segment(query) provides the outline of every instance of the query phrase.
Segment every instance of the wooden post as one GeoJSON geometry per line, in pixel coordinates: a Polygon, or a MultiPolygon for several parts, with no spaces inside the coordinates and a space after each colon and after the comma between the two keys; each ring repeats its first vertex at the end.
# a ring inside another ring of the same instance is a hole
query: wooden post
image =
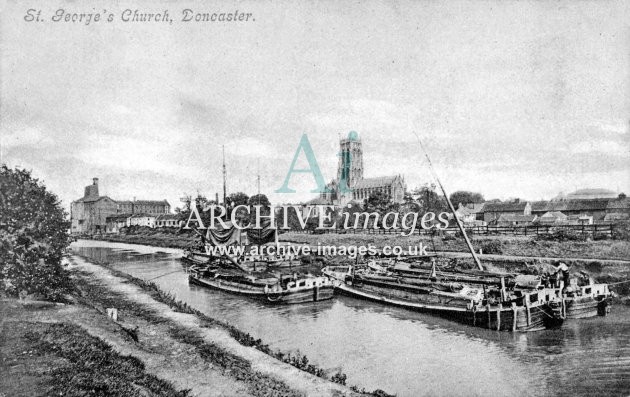
{"type": "Polygon", "coordinates": [[[499,331],[500,331],[501,321],[501,311],[503,307],[501,302],[499,305],[499,307],[497,313],[497,325],[496,330],[499,331]]]}
{"type": "Polygon", "coordinates": [[[527,318],[527,324],[528,326],[531,325],[531,316],[530,307],[529,294],[528,294],[524,296],[527,318]]]}
{"type": "Polygon", "coordinates": [[[491,316],[490,305],[488,302],[487,306],[488,320],[488,329],[491,329],[491,316]]]}
{"type": "Polygon", "coordinates": [[[513,321],[512,328],[512,332],[515,332],[517,328],[517,307],[515,302],[512,302],[513,321]]]}

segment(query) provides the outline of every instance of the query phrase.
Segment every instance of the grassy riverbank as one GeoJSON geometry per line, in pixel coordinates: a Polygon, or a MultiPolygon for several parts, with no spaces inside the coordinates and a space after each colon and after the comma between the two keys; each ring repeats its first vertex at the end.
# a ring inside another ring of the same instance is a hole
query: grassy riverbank
{"type": "Polygon", "coordinates": [[[8,396],[27,395],[84,395],[88,394],[130,396],[150,396],[181,397],[190,395],[188,390],[177,390],[173,384],[147,372],[144,363],[136,357],[119,354],[106,342],[89,334],[85,329],[70,323],[51,323],[27,321],[10,321],[3,326],[4,341],[2,351],[3,358],[0,390],[8,396]]]}
{"type": "Polygon", "coordinates": [[[160,290],[156,285],[117,271],[76,258],[70,266],[74,292],[67,298],[73,304],[57,304],[46,302],[31,304],[29,300],[3,299],[0,303],[2,318],[2,371],[13,375],[0,381],[0,393],[19,395],[20,387],[32,390],[31,395],[60,395],[83,395],[84,391],[109,395],[139,395],[174,396],[197,395],[281,396],[323,395],[338,396],[363,395],[388,396],[385,392],[378,390],[372,393],[345,386],[346,376],[340,372],[332,373],[309,363],[305,356],[274,351],[261,341],[219,320],[208,317],[160,290]],[[119,318],[115,322],[107,316],[107,308],[117,308],[119,318]]]}

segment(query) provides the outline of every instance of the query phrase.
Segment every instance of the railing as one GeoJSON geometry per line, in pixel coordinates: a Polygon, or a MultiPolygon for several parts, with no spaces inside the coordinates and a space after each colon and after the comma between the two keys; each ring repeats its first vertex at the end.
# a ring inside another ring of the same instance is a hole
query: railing
{"type": "MultiPolygon", "coordinates": [[[[603,235],[612,236],[614,224],[586,224],[584,225],[539,225],[517,226],[483,226],[465,227],[466,231],[469,235],[513,235],[534,236],[544,234],[552,234],[560,230],[570,231],[572,232],[591,236],[596,235],[603,235]]],[[[374,235],[381,234],[388,235],[399,234],[409,234],[409,230],[401,229],[400,228],[394,229],[370,228],[366,229],[338,229],[294,230],[287,230],[286,232],[305,234],[367,234],[374,235]]],[[[426,235],[455,234],[460,231],[456,228],[441,229],[438,233],[435,229],[426,230],[418,227],[413,233],[415,235],[426,235]]]]}

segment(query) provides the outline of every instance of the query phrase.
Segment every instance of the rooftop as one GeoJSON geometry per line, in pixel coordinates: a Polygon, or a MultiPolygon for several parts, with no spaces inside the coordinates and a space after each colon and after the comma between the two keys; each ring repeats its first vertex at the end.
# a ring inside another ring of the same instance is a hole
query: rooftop
{"type": "Polygon", "coordinates": [[[393,176],[385,176],[369,178],[364,178],[358,181],[357,182],[353,189],[374,188],[389,186],[397,179],[401,177],[398,175],[393,176]]]}
{"type": "Polygon", "coordinates": [[[499,217],[498,221],[501,222],[532,222],[538,217],[535,215],[530,215],[510,214],[503,214],[499,217]]]}
{"type": "Polygon", "coordinates": [[[528,204],[526,201],[512,201],[510,202],[487,202],[483,207],[483,212],[523,212],[528,204]]]}

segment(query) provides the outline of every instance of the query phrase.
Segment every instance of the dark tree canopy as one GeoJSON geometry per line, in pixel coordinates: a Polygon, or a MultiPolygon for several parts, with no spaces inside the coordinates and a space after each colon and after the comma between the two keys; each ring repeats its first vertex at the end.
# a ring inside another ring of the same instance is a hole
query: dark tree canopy
{"type": "Polygon", "coordinates": [[[8,295],[17,296],[24,294],[33,294],[47,299],[60,300],[70,287],[68,275],[61,265],[62,254],[70,242],[68,233],[69,223],[56,195],[48,191],[44,185],[32,177],[28,170],[10,169],[3,165],[0,169],[0,289],[4,290],[8,295]]]}
{"type": "Polygon", "coordinates": [[[419,212],[424,213],[429,212],[433,212],[437,214],[444,211],[449,211],[448,206],[446,199],[433,188],[425,186],[418,189],[414,190],[413,194],[417,196],[417,201],[419,209],[419,212]]]}
{"type": "Polygon", "coordinates": [[[233,207],[240,205],[247,205],[249,200],[249,196],[246,194],[242,192],[235,192],[237,193],[232,193],[226,197],[227,204],[228,206],[233,207]]]}
{"type": "Polygon", "coordinates": [[[370,212],[374,211],[379,213],[387,211],[390,205],[391,201],[388,195],[380,191],[377,191],[369,195],[365,202],[366,206],[366,210],[370,212]]]}
{"type": "Polygon", "coordinates": [[[266,207],[270,206],[270,202],[265,194],[257,194],[250,197],[247,204],[251,206],[255,205],[259,205],[266,206],[266,207]]]}
{"type": "Polygon", "coordinates": [[[449,196],[450,201],[456,208],[460,203],[463,204],[480,203],[484,202],[484,198],[482,194],[474,192],[466,191],[456,191],[449,196]]]}

